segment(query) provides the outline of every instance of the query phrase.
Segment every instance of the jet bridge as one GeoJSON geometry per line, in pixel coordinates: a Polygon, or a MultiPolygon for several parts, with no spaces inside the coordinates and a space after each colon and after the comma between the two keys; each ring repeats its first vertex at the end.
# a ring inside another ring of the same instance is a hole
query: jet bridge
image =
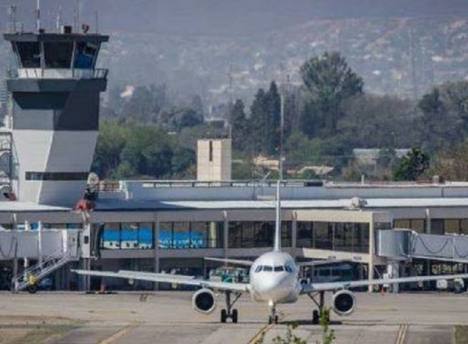
{"type": "Polygon", "coordinates": [[[377,236],[377,255],[394,260],[399,260],[422,259],[464,263],[468,264],[468,236],[458,235],[438,235],[417,233],[408,229],[396,229],[392,230],[379,230],[377,236]]]}
{"type": "Polygon", "coordinates": [[[35,291],[35,288],[40,280],[70,262],[79,260],[80,256],[79,246],[80,230],[64,229],[44,229],[39,223],[39,228],[35,230],[30,230],[27,225],[25,230],[10,230],[0,229],[0,260],[12,260],[15,267],[13,273],[12,284],[14,291],[22,290],[27,288],[31,291],[35,291]],[[18,259],[22,259],[28,262],[35,262],[18,273],[18,259]]]}

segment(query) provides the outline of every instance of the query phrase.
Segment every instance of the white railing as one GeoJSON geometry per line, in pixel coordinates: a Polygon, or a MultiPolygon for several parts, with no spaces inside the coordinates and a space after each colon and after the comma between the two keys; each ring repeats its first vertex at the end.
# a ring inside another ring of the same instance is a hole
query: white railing
{"type": "Polygon", "coordinates": [[[20,68],[15,72],[10,72],[10,77],[14,78],[23,79],[89,79],[103,79],[107,78],[108,70],[106,69],[63,69],[47,68],[43,69],[39,68],[20,68]]]}
{"type": "Polygon", "coordinates": [[[78,260],[76,259],[78,258],[67,253],[62,256],[59,255],[62,253],[62,248],[56,252],[56,254],[46,257],[34,265],[26,269],[12,279],[13,286],[15,291],[25,290],[27,287],[37,285],[41,279],[63,266],[69,262],[78,260]]]}

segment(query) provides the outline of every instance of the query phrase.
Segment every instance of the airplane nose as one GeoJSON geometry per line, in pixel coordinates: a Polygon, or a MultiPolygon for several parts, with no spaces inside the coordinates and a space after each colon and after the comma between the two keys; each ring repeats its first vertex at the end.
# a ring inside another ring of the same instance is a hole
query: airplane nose
{"type": "Polygon", "coordinates": [[[276,277],[277,278],[262,278],[260,282],[257,287],[258,292],[259,292],[265,295],[271,296],[275,295],[280,291],[284,278],[280,278],[276,277]]]}

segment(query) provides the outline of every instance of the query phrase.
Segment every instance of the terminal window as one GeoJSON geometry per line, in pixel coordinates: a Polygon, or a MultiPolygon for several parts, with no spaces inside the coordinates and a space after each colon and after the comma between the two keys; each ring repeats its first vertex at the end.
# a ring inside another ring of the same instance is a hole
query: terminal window
{"type": "Polygon", "coordinates": [[[369,248],[369,223],[357,223],[319,222],[297,221],[297,247],[342,251],[351,252],[368,252],[369,248]]]}
{"type": "MultiPolygon", "coordinates": [[[[229,227],[228,246],[231,248],[246,248],[269,247],[273,247],[273,240],[275,224],[270,221],[265,222],[255,221],[229,221],[229,227]]],[[[283,247],[290,247],[292,242],[291,235],[292,221],[283,221],[282,223],[281,238],[283,247]]]]}
{"type": "Polygon", "coordinates": [[[89,172],[25,172],[25,179],[28,181],[64,181],[83,180],[87,180],[89,172]]]}

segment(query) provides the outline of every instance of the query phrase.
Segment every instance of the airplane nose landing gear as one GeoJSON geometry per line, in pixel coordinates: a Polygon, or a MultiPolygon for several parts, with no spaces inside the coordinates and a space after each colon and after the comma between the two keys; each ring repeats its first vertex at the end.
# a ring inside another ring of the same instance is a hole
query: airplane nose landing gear
{"type": "Polygon", "coordinates": [[[234,301],[233,299],[231,303],[231,291],[226,291],[225,294],[226,308],[221,310],[221,314],[220,319],[221,323],[226,323],[226,322],[229,317],[232,321],[232,323],[237,323],[238,321],[238,310],[236,309],[232,309],[232,308],[236,301],[240,298],[241,294],[242,293],[236,293],[235,296],[234,301]]]}
{"type": "Polygon", "coordinates": [[[270,314],[268,322],[270,324],[278,324],[278,316],[276,313],[276,308],[274,303],[270,301],[269,304],[270,314]]]}

